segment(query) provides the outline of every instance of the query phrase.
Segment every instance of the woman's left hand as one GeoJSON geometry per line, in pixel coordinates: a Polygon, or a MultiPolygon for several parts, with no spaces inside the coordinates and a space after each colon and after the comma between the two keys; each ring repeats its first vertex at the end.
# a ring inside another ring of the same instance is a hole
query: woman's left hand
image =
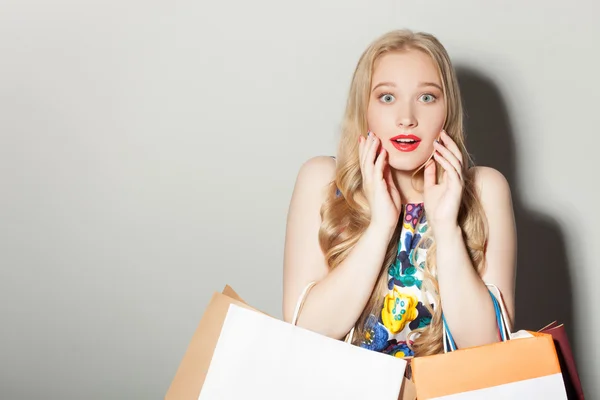
{"type": "Polygon", "coordinates": [[[436,182],[436,163],[431,160],[425,168],[424,177],[424,205],[429,225],[432,227],[435,236],[437,228],[438,233],[458,227],[458,213],[460,206],[464,187],[463,176],[463,159],[461,151],[456,144],[446,132],[443,130],[440,137],[442,142],[434,142],[434,158],[444,170],[440,183],[436,182]]]}

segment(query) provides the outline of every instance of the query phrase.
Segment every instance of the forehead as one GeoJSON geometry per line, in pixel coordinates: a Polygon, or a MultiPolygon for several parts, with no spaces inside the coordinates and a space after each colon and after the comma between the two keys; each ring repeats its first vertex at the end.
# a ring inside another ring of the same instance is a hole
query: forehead
{"type": "Polygon", "coordinates": [[[405,86],[415,86],[422,82],[431,82],[441,84],[439,73],[436,64],[430,56],[422,51],[411,49],[409,50],[386,53],[375,61],[372,80],[372,87],[379,82],[392,82],[398,85],[405,86]]]}

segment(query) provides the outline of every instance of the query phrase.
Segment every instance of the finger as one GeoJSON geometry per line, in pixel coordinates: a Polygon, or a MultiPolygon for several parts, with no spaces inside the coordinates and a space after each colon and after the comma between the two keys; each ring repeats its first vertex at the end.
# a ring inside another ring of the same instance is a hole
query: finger
{"type": "Polygon", "coordinates": [[[365,148],[365,139],[362,135],[360,136],[359,137],[359,143],[358,152],[359,160],[359,164],[361,167],[362,168],[364,158],[365,148]]]}
{"type": "Polygon", "coordinates": [[[369,132],[366,138],[363,137],[362,141],[363,143],[362,156],[360,160],[360,164],[362,169],[364,169],[366,157],[367,157],[370,147],[372,144],[372,134],[369,132]]]}
{"type": "Polygon", "coordinates": [[[424,172],[424,184],[425,188],[433,187],[436,183],[436,165],[433,159],[432,158],[426,166],[424,172]]]}
{"type": "Polygon", "coordinates": [[[374,174],[376,181],[383,181],[384,179],[384,170],[386,162],[386,156],[387,154],[384,148],[382,150],[377,157],[374,168],[374,174]]]}
{"type": "Polygon", "coordinates": [[[437,151],[434,155],[435,160],[443,167],[449,178],[449,179],[454,181],[458,183],[460,183],[461,179],[453,165],[439,153],[437,151]]]}
{"type": "Polygon", "coordinates": [[[386,152],[386,161],[383,172],[383,177],[384,179],[387,183],[390,188],[392,188],[396,189],[396,185],[394,181],[393,180],[392,169],[390,165],[387,157],[389,157],[389,153],[386,152]]]}
{"type": "Polygon", "coordinates": [[[370,149],[373,144],[372,134],[370,134],[370,135],[366,137],[362,137],[361,142],[362,140],[362,152],[360,160],[360,164],[361,168],[364,172],[367,162],[367,158],[369,154],[370,149]]]}
{"type": "Polygon", "coordinates": [[[462,152],[460,150],[458,146],[450,136],[444,129],[441,136],[440,137],[445,146],[450,150],[459,161],[462,166],[464,163],[462,152]]]}
{"type": "Polygon", "coordinates": [[[375,162],[376,154],[378,148],[379,142],[378,138],[371,132],[371,137],[369,147],[365,159],[364,163],[365,171],[368,171],[370,177],[371,176],[375,162]]]}
{"type": "Polygon", "coordinates": [[[462,166],[460,162],[452,152],[447,148],[443,145],[437,142],[434,142],[434,147],[444,158],[450,162],[450,163],[456,171],[458,175],[462,180],[462,166]]]}

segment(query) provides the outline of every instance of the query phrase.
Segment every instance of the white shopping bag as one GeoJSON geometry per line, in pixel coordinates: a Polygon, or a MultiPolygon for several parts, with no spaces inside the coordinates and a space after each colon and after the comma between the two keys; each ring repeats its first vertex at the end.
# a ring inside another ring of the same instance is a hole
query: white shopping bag
{"type": "Polygon", "coordinates": [[[235,304],[230,304],[200,395],[198,400],[218,400],[265,399],[272,400],[341,399],[345,400],[359,399],[397,400],[400,395],[406,364],[405,360],[354,346],[316,333],[235,304]]]}

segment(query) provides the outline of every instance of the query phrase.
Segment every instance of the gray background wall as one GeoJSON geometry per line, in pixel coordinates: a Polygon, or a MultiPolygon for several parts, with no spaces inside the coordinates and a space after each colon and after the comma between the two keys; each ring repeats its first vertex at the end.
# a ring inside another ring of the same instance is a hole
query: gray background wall
{"type": "Polygon", "coordinates": [[[433,32],[445,43],[458,69],[468,111],[469,143],[478,163],[499,167],[512,184],[520,236],[518,299],[518,327],[537,329],[556,318],[568,324],[588,397],[599,398],[600,328],[598,179],[592,172],[598,159],[600,105],[598,2],[508,1],[493,4],[473,0],[437,1],[222,1],[65,1],[4,0],[0,5],[0,313],[0,397],[4,399],[158,399],[164,395],[211,294],[229,283],[254,306],[280,317],[283,240],[288,202],[299,165],[313,155],[332,154],[350,77],[358,57],[371,40],[387,30],[404,27],[433,32]]]}

